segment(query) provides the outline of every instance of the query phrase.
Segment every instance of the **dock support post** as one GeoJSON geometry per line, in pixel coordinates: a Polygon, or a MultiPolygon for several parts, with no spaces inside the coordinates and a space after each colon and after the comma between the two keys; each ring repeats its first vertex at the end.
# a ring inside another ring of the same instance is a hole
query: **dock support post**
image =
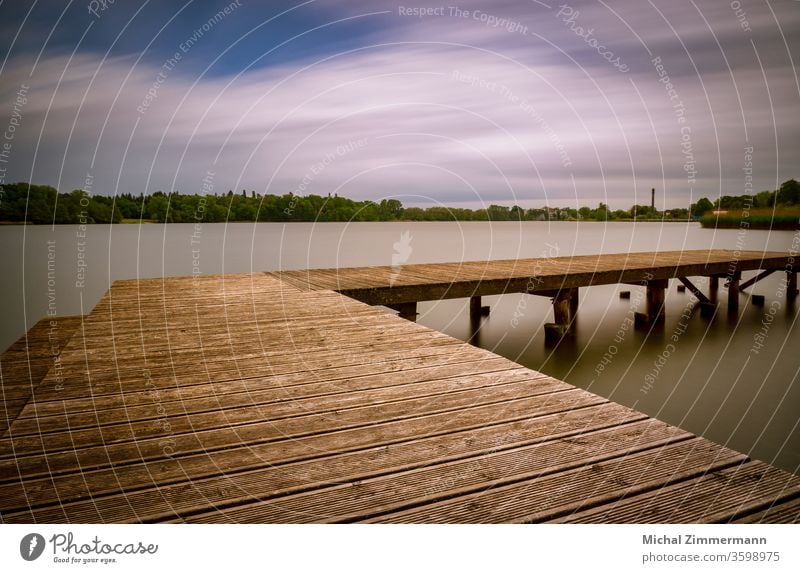
{"type": "Polygon", "coordinates": [[[787,299],[794,299],[798,296],[797,279],[797,273],[792,270],[786,270],[786,293],[787,299]]]}
{"type": "Polygon", "coordinates": [[[398,316],[406,319],[412,322],[416,322],[417,312],[417,304],[417,301],[407,302],[393,304],[388,307],[398,311],[398,316]]]}
{"type": "Polygon", "coordinates": [[[470,298],[469,308],[470,318],[471,321],[476,322],[480,320],[481,316],[481,296],[474,296],[470,298]]]}
{"type": "Polygon", "coordinates": [[[578,296],[578,288],[561,289],[553,298],[554,323],[548,323],[544,325],[545,331],[545,339],[547,343],[555,343],[561,340],[565,336],[574,334],[575,316],[577,310],[578,296]]]}
{"type": "Polygon", "coordinates": [[[654,324],[665,320],[665,293],[668,286],[668,279],[659,279],[649,281],[647,285],[646,300],[647,307],[646,309],[648,322],[654,324]]]}
{"type": "Polygon", "coordinates": [[[709,276],[709,298],[712,303],[716,304],[718,300],[719,280],[718,276],[709,276]]]}
{"type": "Polygon", "coordinates": [[[572,292],[570,296],[570,308],[571,318],[574,322],[577,314],[579,298],[578,299],[579,288],[575,287],[577,288],[572,289],[572,292]]]}
{"type": "Polygon", "coordinates": [[[738,310],[739,304],[739,297],[740,291],[739,287],[741,278],[741,271],[736,271],[728,275],[728,280],[727,284],[728,292],[728,307],[729,311],[734,311],[738,310]]]}

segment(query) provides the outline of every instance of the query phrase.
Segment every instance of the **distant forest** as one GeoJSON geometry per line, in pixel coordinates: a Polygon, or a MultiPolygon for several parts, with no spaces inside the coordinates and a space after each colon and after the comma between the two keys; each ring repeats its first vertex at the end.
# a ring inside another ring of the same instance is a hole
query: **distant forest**
{"type": "Polygon", "coordinates": [[[43,224],[119,223],[144,221],[185,223],[202,222],[226,222],[397,221],[500,221],[591,220],[595,221],[632,220],[682,220],[697,219],[714,210],[734,210],[782,207],[794,207],[800,204],[800,184],[793,179],[783,183],[777,191],[765,191],[752,195],[724,196],[712,201],[704,197],[689,207],[659,211],[647,205],[635,205],[626,210],[611,210],[602,202],[595,208],[544,207],[524,209],[518,206],[491,205],[484,209],[470,209],[435,206],[426,208],[404,207],[399,200],[359,201],[337,196],[297,195],[261,195],[252,191],[230,192],[220,195],[205,195],[155,192],[149,195],[122,194],[115,197],[88,194],[81,189],[62,194],[50,186],[16,183],[0,187],[0,222],[43,224]]]}

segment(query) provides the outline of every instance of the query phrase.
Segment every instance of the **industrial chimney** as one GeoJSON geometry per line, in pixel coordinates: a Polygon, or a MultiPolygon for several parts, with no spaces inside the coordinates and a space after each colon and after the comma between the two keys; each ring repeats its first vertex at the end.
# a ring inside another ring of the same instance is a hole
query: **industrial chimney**
{"type": "Polygon", "coordinates": [[[655,190],[653,187],[651,190],[651,207],[655,212],[655,190]]]}

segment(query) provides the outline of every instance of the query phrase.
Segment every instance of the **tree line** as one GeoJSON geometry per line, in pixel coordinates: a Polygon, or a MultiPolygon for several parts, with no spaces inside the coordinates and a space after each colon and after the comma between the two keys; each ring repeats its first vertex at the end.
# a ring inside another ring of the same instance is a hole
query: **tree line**
{"type": "Polygon", "coordinates": [[[800,204],[800,183],[794,179],[786,180],[776,191],[764,191],[754,194],[745,194],[738,196],[721,196],[713,202],[706,198],[700,199],[697,203],[692,205],[692,214],[698,217],[715,210],[724,211],[748,209],[768,209],[784,207],[793,207],[800,204]]]}
{"type": "Polygon", "coordinates": [[[245,191],[208,195],[155,192],[147,195],[120,194],[115,197],[88,194],[81,189],[62,194],[50,186],[16,183],[0,187],[0,222],[56,224],[117,223],[128,221],[144,221],[186,223],[201,222],[254,222],[407,221],[468,221],[683,220],[695,219],[714,209],[735,209],[759,207],[794,206],[800,204],[800,184],[793,179],[783,183],[777,191],[766,191],[753,195],[723,196],[712,202],[705,197],[687,207],[659,211],[648,205],[634,205],[626,210],[612,210],[602,202],[596,208],[546,207],[524,209],[519,206],[492,205],[479,209],[439,207],[404,207],[398,199],[384,199],[379,202],[354,200],[336,195],[324,197],[316,195],[265,195],[245,191]]]}

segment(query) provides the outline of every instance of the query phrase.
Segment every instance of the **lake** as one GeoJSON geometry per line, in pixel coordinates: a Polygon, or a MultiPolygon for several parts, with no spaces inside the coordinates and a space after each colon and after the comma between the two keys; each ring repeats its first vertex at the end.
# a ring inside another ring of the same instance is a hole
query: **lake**
{"type": "MultiPolygon", "coordinates": [[[[464,299],[420,303],[419,323],[479,345],[511,359],[796,473],[800,467],[799,407],[800,335],[797,326],[797,308],[779,295],[783,279],[776,273],[749,290],[767,297],[765,306],[754,306],[743,296],[739,313],[731,317],[723,304],[713,321],[693,311],[689,293],[678,293],[673,280],[667,295],[667,318],[663,330],[651,333],[622,329],[645,289],[623,285],[582,288],[575,343],[554,348],[545,346],[543,324],[552,320],[552,309],[548,298],[518,294],[484,298],[492,312],[473,333],[464,299]],[[761,348],[754,348],[754,335],[767,333],[761,348]],[[630,301],[619,298],[620,290],[633,291],[630,301]]],[[[714,248],[789,251],[796,233],[702,229],[697,223],[584,223],[558,222],[484,223],[272,223],[135,225],[49,226],[1,226],[3,272],[0,278],[3,312],[0,346],[5,349],[52,308],[59,315],[87,314],[115,279],[324,267],[391,265],[395,244],[405,232],[412,238],[406,263],[414,263],[646,251],[714,248]]]]}

